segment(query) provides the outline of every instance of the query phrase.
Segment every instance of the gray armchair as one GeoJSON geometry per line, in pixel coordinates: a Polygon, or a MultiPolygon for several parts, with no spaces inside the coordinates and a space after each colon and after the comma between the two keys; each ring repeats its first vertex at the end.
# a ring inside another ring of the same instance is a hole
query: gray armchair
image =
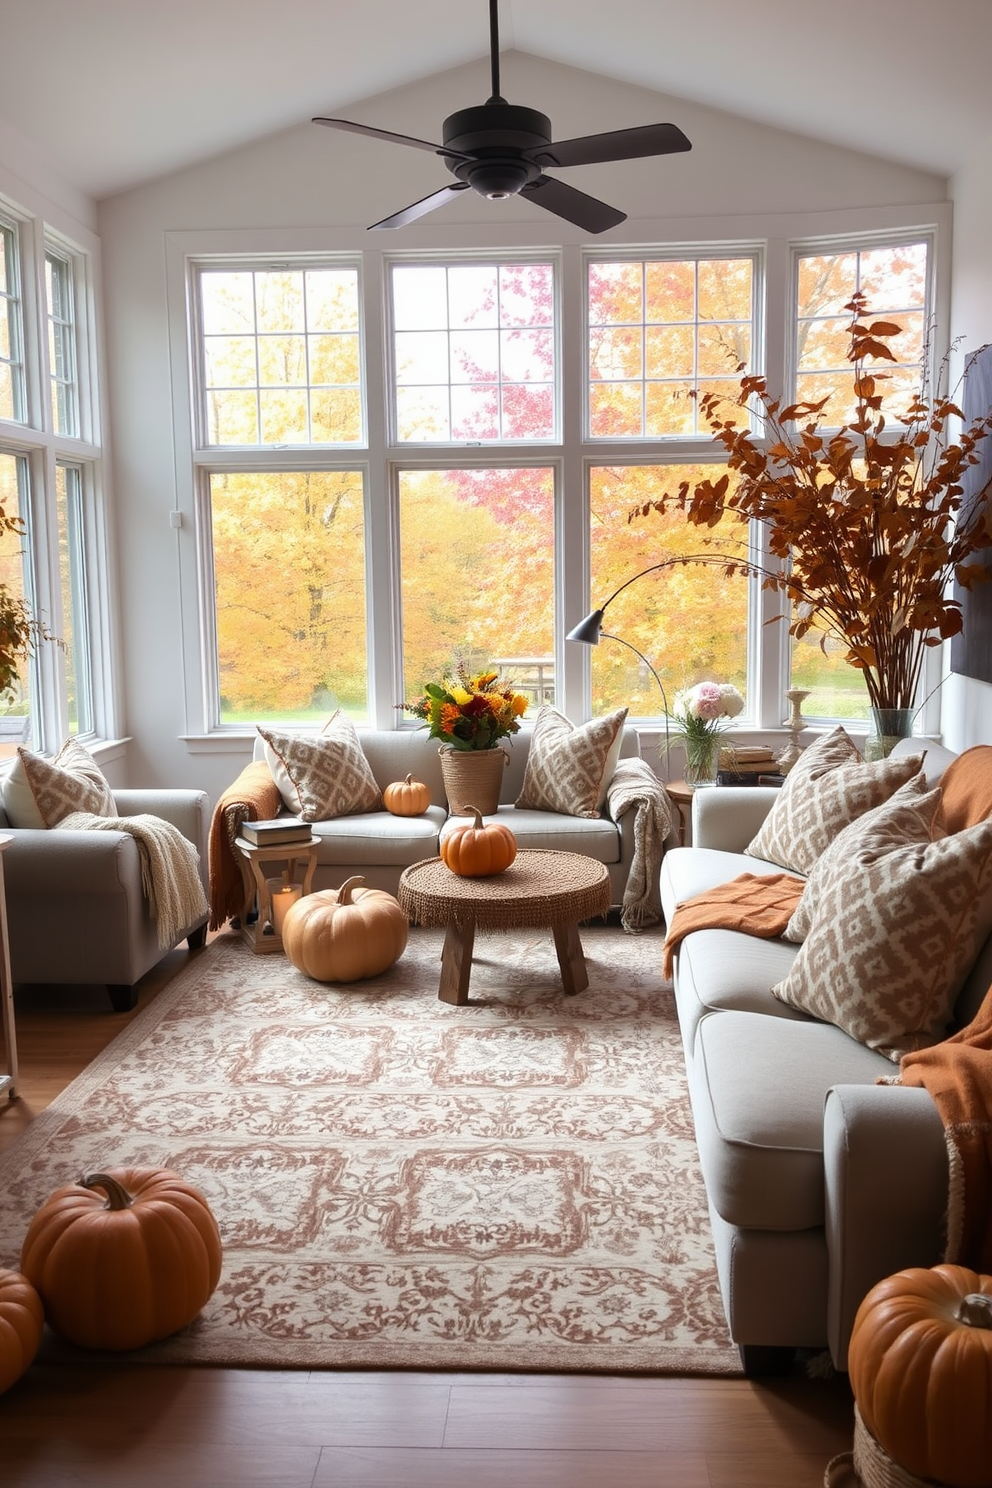
{"type": "MultiPolygon", "coordinates": [[[[114,1010],[124,1011],[136,1005],[136,982],[165,955],[143,891],[139,853],[135,839],[126,832],[13,829],[0,809],[0,830],[13,838],[4,859],[12,979],[14,983],[106,984],[114,1010]]],[[[114,799],[119,816],[150,814],[171,822],[199,851],[201,880],[207,884],[207,837],[210,817],[207,794],[198,790],[115,790],[114,799]]],[[[205,943],[207,912],[195,923],[184,927],[176,942],[185,938],[192,949],[205,943]]]]}

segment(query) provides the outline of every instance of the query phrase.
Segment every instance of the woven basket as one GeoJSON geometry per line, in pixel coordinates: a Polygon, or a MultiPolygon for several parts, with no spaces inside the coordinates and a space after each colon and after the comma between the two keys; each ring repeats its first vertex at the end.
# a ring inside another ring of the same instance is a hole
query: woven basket
{"type": "Polygon", "coordinates": [[[497,811],[504,770],[509,758],[502,749],[458,751],[449,745],[442,745],[439,749],[443,781],[450,812],[456,815],[470,815],[473,807],[485,815],[493,815],[497,811]]]}
{"type": "Polygon", "coordinates": [[[854,1452],[840,1454],[828,1464],[824,1480],[825,1488],[943,1488],[932,1480],[923,1480],[910,1473],[891,1458],[867,1429],[855,1404],[854,1421],[854,1452]]]}

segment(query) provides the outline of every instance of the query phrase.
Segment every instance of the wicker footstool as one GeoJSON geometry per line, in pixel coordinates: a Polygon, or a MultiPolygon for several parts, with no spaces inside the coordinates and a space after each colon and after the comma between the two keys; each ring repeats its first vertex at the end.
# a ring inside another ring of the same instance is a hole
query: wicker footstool
{"type": "Polygon", "coordinates": [[[438,998],[454,1005],[467,1004],[475,932],[529,928],[549,928],[553,933],[565,993],[574,995],[588,987],[588,976],[577,926],[583,920],[608,914],[611,901],[610,877],[606,866],[586,856],[562,851],[522,850],[504,873],[484,878],[462,878],[451,872],[439,858],[428,859],[404,869],[398,888],[399,903],[415,924],[446,928],[438,998]]]}

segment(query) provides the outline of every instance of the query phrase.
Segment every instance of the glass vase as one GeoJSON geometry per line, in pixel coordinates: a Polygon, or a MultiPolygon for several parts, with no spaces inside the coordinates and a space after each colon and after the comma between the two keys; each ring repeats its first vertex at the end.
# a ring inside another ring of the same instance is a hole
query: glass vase
{"type": "Polygon", "coordinates": [[[900,739],[912,737],[915,710],[911,708],[891,709],[883,709],[870,707],[871,731],[866,740],[864,753],[866,761],[877,761],[888,756],[900,739]]]}
{"type": "Polygon", "coordinates": [[[721,742],[720,736],[715,734],[692,737],[686,736],[683,740],[685,755],[685,770],[684,777],[687,784],[698,786],[715,784],[719,762],[721,742]]]}

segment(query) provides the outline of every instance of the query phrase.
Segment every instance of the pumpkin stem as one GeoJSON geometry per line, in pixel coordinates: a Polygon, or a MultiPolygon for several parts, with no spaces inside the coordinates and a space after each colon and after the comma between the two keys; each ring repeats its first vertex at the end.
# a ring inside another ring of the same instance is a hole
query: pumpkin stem
{"type": "Polygon", "coordinates": [[[411,773],[408,773],[405,778],[403,783],[408,786],[413,783],[413,778],[411,773]]]}
{"type": "Polygon", "coordinates": [[[106,1192],[108,1199],[106,1209],[112,1211],[122,1210],[132,1205],[132,1197],[119,1181],[108,1174],[96,1173],[80,1179],[80,1186],[89,1189],[102,1189],[106,1192]]]}
{"type": "Polygon", "coordinates": [[[474,815],[474,821],[473,826],[475,830],[482,830],[484,825],[482,814],[476,807],[466,803],[466,814],[470,813],[474,815]]]}
{"type": "Polygon", "coordinates": [[[353,904],[353,890],[364,885],[366,881],[363,876],[355,875],[346,880],[338,891],[337,896],[337,904],[342,905],[353,904]]]}
{"type": "Polygon", "coordinates": [[[992,1330],[992,1297],[979,1293],[969,1293],[961,1301],[956,1311],[956,1318],[969,1326],[992,1330]]]}

